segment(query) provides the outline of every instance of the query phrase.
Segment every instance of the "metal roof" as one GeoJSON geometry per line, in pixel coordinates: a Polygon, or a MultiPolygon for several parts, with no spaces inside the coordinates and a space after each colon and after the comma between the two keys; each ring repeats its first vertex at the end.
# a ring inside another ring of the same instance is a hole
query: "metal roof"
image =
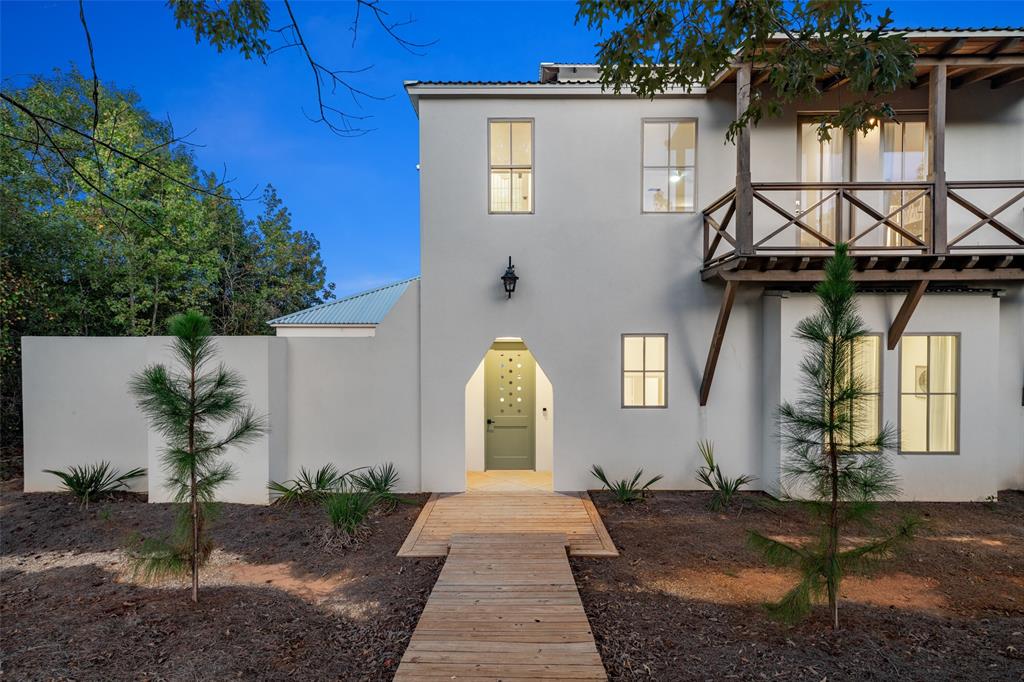
{"type": "Polygon", "coordinates": [[[409,284],[420,279],[415,277],[292,313],[271,320],[267,323],[272,326],[294,325],[378,325],[406,290],[409,284]]]}

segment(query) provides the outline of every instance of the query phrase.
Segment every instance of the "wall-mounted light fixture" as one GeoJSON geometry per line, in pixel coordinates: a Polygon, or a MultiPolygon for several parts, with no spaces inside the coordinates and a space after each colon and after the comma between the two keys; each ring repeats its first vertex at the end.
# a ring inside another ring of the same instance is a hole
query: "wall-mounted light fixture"
{"type": "Polygon", "coordinates": [[[515,273],[515,268],[510,255],[507,268],[504,274],[500,278],[503,284],[508,299],[510,299],[512,294],[515,290],[517,281],[519,278],[515,273]]]}

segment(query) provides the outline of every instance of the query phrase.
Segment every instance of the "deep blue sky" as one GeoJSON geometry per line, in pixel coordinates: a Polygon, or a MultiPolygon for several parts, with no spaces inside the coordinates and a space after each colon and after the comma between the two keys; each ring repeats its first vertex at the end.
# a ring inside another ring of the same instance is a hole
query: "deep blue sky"
{"type": "MultiPolygon", "coordinates": [[[[417,19],[404,33],[409,39],[438,42],[419,57],[398,47],[369,21],[363,21],[355,49],[350,30],[354,5],[350,1],[293,3],[306,39],[323,63],[339,69],[375,65],[370,72],[354,77],[356,85],[376,94],[393,96],[388,100],[363,104],[376,131],[357,139],[341,139],[303,117],[315,104],[310,69],[295,49],[274,54],[266,65],[195,44],[189,32],[179,30],[162,2],[85,2],[101,79],[140,92],[144,106],[159,118],[169,117],[179,133],[197,129],[190,141],[206,146],[194,149],[200,167],[213,171],[225,166],[240,192],[268,182],[275,185],[293,214],[294,225],[317,234],[329,274],[341,295],[418,274],[418,235],[417,122],[402,88],[402,80],[535,79],[540,61],[589,61],[597,36],[573,25],[574,2],[382,2],[382,6],[397,18],[417,19]]],[[[42,73],[74,63],[87,72],[88,62],[76,1],[0,1],[0,67],[4,80],[22,83],[26,74],[42,73]]],[[[930,1],[889,3],[900,26],[986,26],[1024,23],[1020,0],[998,2],[930,1]]],[[[285,24],[283,5],[272,2],[272,26],[285,24]]]]}

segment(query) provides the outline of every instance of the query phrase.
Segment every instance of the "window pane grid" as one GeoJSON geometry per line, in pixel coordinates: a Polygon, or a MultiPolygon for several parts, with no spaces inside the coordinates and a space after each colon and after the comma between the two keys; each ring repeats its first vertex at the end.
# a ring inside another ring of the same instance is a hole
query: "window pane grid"
{"type": "Polygon", "coordinates": [[[532,165],[533,121],[493,121],[489,121],[489,212],[494,213],[532,213],[532,190],[533,180],[532,165]]]}
{"type": "Polygon", "coordinates": [[[622,407],[666,407],[667,378],[666,357],[667,335],[647,335],[633,334],[622,336],[623,387],[622,398],[622,407]]]}
{"type": "Polygon", "coordinates": [[[642,200],[642,212],[691,212],[695,209],[696,123],[692,121],[681,120],[677,121],[644,121],[643,126],[642,200]]]}
{"type": "Polygon", "coordinates": [[[959,367],[959,337],[953,335],[905,336],[903,342],[914,339],[910,351],[905,345],[901,350],[900,450],[904,452],[941,453],[953,453],[957,452],[959,401],[958,395],[959,367]],[[923,360],[924,364],[916,364],[923,360]]]}

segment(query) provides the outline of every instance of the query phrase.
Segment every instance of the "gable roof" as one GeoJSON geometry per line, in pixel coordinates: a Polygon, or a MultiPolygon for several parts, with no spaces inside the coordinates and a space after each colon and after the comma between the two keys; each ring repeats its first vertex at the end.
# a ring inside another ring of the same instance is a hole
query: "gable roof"
{"type": "Polygon", "coordinates": [[[270,326],[295,325],[375,325],[380,323],[412,282],[418,281],[420,277],[416,277],[394,283],[282,316],[268,321],[270,326]]]}

